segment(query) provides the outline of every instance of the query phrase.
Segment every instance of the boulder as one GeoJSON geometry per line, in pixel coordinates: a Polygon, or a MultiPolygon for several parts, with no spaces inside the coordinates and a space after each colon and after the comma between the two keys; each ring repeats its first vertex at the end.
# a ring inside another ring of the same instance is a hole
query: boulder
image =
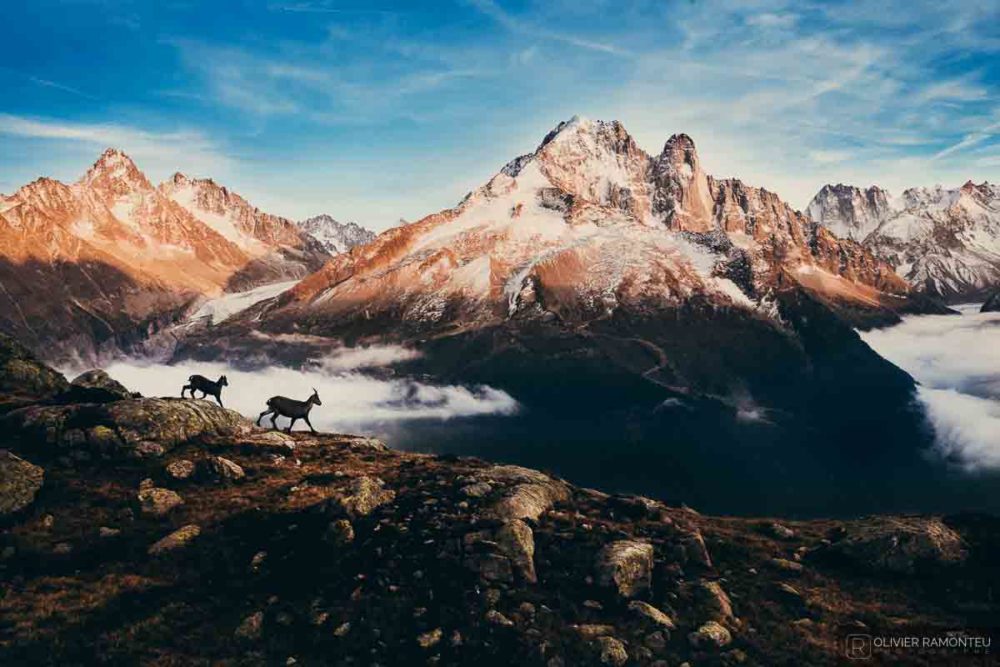
{"type": "Polygon", "coordinates": [[[160,517],[165,515],[178,506],[183,504],[183,500],[179,494],[169,489],[153,487],[140,488],[138,498],[142,513],[151,516],[160,517]]]}
{"type": "Polygon", "coordinates": [[[601,664],[608,665],[615,667],[620,667],[628,662],[629,657],[624,645],[621,641],[613,637],[606,636],[602,636],[595,639],[595,644],[599,652],[598,656],[601,664]]]}
{"type": "Polygon", "coordinates": [[[695,589],[695,602],[699,618],[723,622],[733,619],[734,615],[731,600],[718,581],[701,581],[695,589]]]}
{"type": "Polygon", "coordinates": [[[553,479],[541,472],[513,465],[492,466],[476,474],[477,482],[485,482],[493,488],[504,487],[500,498],[486,510],[485,515],[501,520],[528,519],[535,521],[545,512],[552,508],[555,503],[567,500],[570,494],[566,484],[553,479]]]}
{"type": "Polygon", "coordinates": [[[650,543],[634,540],[622,540],[606,545],[597,556],[596,567],[599,583],[603,586],[614,587],[622,597],[633,598],[650,588],[653,563],[654,549],[650,543]]]}
{"type": "Polygon", "coordinates": [[[668,615],[657,608],[643,601],[634,600],[628,603],[628,608],[635,613],[649,625],[663,629],[672,630],[676,628],[675,624],[672,619],[668,615]]]}
{"type": "Polygon", "coordinates": [[[84,372],[73,379],[66,394],[66,400],[71,402],[88,403],[105,403],[132,398],[133,394],[123,385],[109,376],[104,370],[95,369],[84,372]]]}
{"type": "Polygon", "coordinates": [[[395,499],[395,492],[384,488],[386,482],[376,477],[363,476],[353,480],[349,487],[349,495],[335,498],[331,501],[342,511],[352,517],[359,517],[368,515],[378,507],[384,504],[391,502],[395,499]]]}
{"type": "Polygon", "coordinates": [[[201,532],[201,528],[197,525],[193,524],[189,524],[184,526],[169,534],[149,547],[148,553],[151,555],[160,555],[183,547],[199,536],[201,532]]]}
{"type": "Polygon", "coordinates": [[[694,528],[687,532],[682,532],[677,539],[677,558],[683,563],[709,569],[712,569],[712,561],[700,530],[694,528]]]}
{"type": "Polygon", "coordinates": [[[731,632],[716,621],[709,621],[698,628],[698,630],[689,634],[688,638],[691,645],[697,648],[722,648],[728,645],[732,640],[731,632]]]}
{"type": "Polygon", "coordinates": [[[0,423],[0,428],[32,438],[51,446],[68,449],[82,449],[94,454],[110,458],[136,457],[141,458],[160,456],[177,446],[200,436],[233,436],[250,427],[248,423],[240,414],[205,401],[190,401],[168,398],[139,398],[102,404],[80,404],[57,406],[33,406],[12,411],[0,423]]]}
{"type": "Polygon", "coordinates": [[[184,459],[178,459],[169,463],[165,468],[165,472],[172,478],[179,481],[188,480],[195,472],[196,466],[192,461],[184,459]]]}
{"type": "Polygon", "coordinates": [[[534,538],[532,529],[521,520],[515,519],[504,523],[496,529],[478,531],[466,534],[463,540],[467,552],[466,565],[488,581],[498,581],[513,582],[515,574],[526,582],[535,583],[537,579],[534,563],[534,538]]]}
{"type": "Polygon", "coordinates": [[[242,467],[230,460],[220,456],[213,456],[201,460],[198,464],[198,469],[201,475],[212,480],[223,482],[234,482],[239,481],[245,478],[245,473],[242,467]]]}
{"type": "Polygon", "coordinates": [[[850,524],[842,538],[832,544],[830,549],[868,570],[909,574],[922,567],[935,567],[955,565],[964,561],[967,553],[961,537],[938,518],[898,517],[875,517],[850,524]]]}
{"type": "Polygon", "coordinates": [[[30,505],[43,484],[44,478],[44,470],[40,467],[30,463],[6,450],[0,449],[0,516],[5,516],[18,512],[30,505]]]}

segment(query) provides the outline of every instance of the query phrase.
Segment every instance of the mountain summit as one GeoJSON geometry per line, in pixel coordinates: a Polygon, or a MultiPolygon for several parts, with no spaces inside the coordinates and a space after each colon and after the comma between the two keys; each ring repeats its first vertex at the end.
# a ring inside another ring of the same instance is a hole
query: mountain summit
{"type": "Polygon", "coordinates": [[[694,143],[687,135],[673,135],[656,158],[645,153],[618,121],[593,121],[576,117],[552,129],[534,152],[517,158],[455,207],[385,233],[353,255],[339,257],[297,286],[290,309],[322,313],[321,322],[350,322],[362,313],[402,312],[409,328],[432,331],[460,322],[497,322],[527,314],[583,322],[606,317],[621,309],[675,307],[699,295],[713,302],[765,313],[777,290],[793,283],[837,308],[886,317],[894,310],[909,308],[906,283],[887,266],[850,241],[841,241],[767,191],[731,179],[719,180],[703,172],[694,143]]]}

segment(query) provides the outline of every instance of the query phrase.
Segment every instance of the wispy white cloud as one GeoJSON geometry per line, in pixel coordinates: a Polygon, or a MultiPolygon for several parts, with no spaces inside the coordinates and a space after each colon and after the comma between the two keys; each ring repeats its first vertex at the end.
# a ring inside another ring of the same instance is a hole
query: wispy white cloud
{"type": "Polygon", "coordinates": [[[58,82],[29,75],[28,80],[37,85],[54,89],[69,93],[81,97],[93,100],[96,100],[97,98],[74,87],[58,82]]]}
{"type": "Polygon", "coordinates": [[[978,145],[1000,133],[1000,121],[996,121],[964,136],[961,140],[940,151],[933,156],[935,160],[940,159],[978,145]]]}
{"type": "Polygon", "coordinates": [[[530,37],[560,42],[579,48],[603,53],[616,56],[628,57],[632,55],[630,51],[617,45],[584,37],[545,28],[514,16],[506,11],[494,0],[467,0],[468,3],[510,31],[530,37]]]}
{"type": "Polygon", "coordinates": [[[96,151],[109,147],[117,147],[127,152],[135,159],[142,162],[144,167],[162,174],[181,169],[189,169],[197,173],[223,173],[229,170],[232,161],[215,142],[200,132],[193,130],[181,130],[169,132],[155,132],[124,125],[110,123],[98,124],[76,123],[53,119],[27,117],[9,114],[0,114],[0,134],[25,138],[65,142],[90,146],[96,151]]]}

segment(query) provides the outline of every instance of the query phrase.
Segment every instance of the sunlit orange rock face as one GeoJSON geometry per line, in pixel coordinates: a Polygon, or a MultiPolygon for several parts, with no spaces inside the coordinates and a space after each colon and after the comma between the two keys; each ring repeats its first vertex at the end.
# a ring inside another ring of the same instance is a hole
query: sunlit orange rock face
{"type": "Polygon", "coordinates": [[[533,316],[584,324],[623,311],[646,312],[675,307],[695,297],[724,308],[736,308],[767,317],[778,289],[799,288],[825,301],[873,311],[905,308],[909,287],[890,267],[853,242],[840,240],[769,192],[734,179],[717,180],[703,171],[693,140],[684,134],[671,137],[657,157],[645,153],[619,123],[573,119],[552,130],[535,152],[515,159],[454,208],[381,234],[374,242],[339,257],[298,285],[269,313],[269,320],[320,331],[359,319],[396,319],[425,332],[473,327],[533,316]]]}
{"type": "Polygon", "coordinates": [[[0,200],[0,302],[4,302],[3,328],[33,346],[55,344],[80,347],[82,356],[89,356],[101,341],[113,341],[122,334],[139,340],[201,295],[215,295],[234,286],[234,277],[241,277],[241,284],[302,277],[321,266],[329,256],[290,221],[255,210],[244,199],[210,181],[192,180],[180,175],[155,188],[126,154],[109,148],[79,181],[69,184],[42,177],[0,200]]]}

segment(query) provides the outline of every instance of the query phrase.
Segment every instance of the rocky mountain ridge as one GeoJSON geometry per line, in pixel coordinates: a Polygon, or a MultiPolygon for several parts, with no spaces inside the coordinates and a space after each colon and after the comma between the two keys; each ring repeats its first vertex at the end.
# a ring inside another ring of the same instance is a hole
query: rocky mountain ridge
{"type": "Polygon", "coordinates": [[[191,179],[179,174],[156,188],[127,155],[116,149],[107,149],[79,181],[69,185],[43,177],[0,199],[0,298],[5,302],[0,327],[39,349],[51,351],[51,358],[91,358],[129,347],[178,318],[197,298],[303,276],[319,267],[330,257],[321,245],[287,220],[263,213],[232,192],[208,180],[191,179]]]}
{"type": "MultiPolygon", "coordinates": [[[[11,664],[134,662],[149,664],[469,664],[582,665],[834,665],[842,662],[848,633],[943,635],[957,627],[995,627],[998,611],[987,584],[997,578],[1000,526],[995,518],[971,515],[800,521],[714,518],[637,495],[607,495],[535,470],[474,459],[399,452],[362,436],[268,432],[208,401],[138,397],[97,370],[68,383],[14,342],[0,335],[0,420],[8,436],[0,462],[0,661],[11,664]]],[[[877,653],[875,664],[941,664],[942,655],[877,653]]]]}
{"type": "Polygon", "coordinates": [[[300,228],[318,240],[325,248],[329,254],[334,255],[347,252],[353,247],[371,242],[375,238],[376,234],[354,222],[341,223],[328,214],[322,214],[297,222],[300,228]]]}
{"type": "Polygon", "coordinates": [[[368,318],[381,311],[402,312],[409,324],[426,332],[470,322],[497,322],[528,314],[580,321],[600,319],[620,308],[670,308],[697,295],[728,306],[766,312],[775,292],[790,282],[837,308],[866,310],[886,316],[908,306],[908,285],[889,268],[852,241],[843,241],[787,206],[773,193],[732,180],[716,180],[703,172],[692,140],[675,134],[656,158],[645,153],[619,123],[577,119],[558,125],[532,154],[518,157],[455,208],[386,232],[356,255],[342,256],[302,282],[284,308],[340,321],[368,318]]]}
{"type": "Polygon", "coordinates": [[[839,236],[859,241],[874,254],[889,263],[920,292],[954,302],[982,299],[992,293],[1000,282],[1000,187],[985,181],[978,185],[969,180],[959,188],[909,188],[896,198],[874,186],[865,190],[848,185],[824,186],[806,209],[810,217],[839,236]]]}

